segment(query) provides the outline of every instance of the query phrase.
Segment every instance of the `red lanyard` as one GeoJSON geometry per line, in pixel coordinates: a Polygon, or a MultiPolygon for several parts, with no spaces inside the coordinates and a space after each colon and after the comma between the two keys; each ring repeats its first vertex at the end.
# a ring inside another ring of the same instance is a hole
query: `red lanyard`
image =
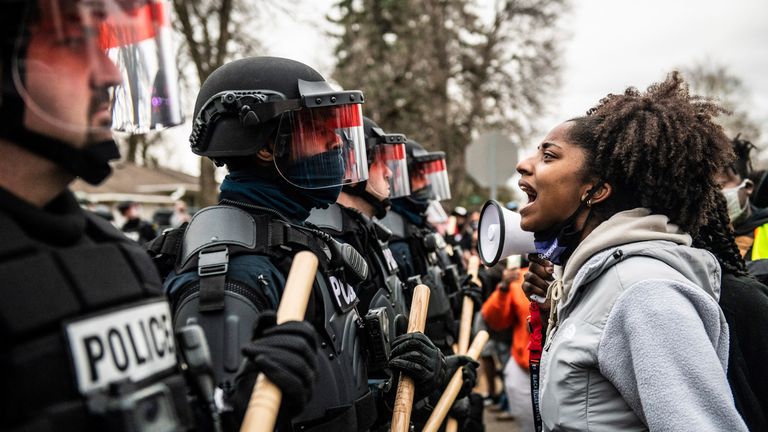
{"type": "Polygon", "coordinates": [[[539,365],[542,353],[542,346],[543,340],[541,314],[539,305],[536,301],[532,301],[529,308],[530,314],[528,321],[530,336],[528,347],[530,354],[529,360],[531,385],[531,397],[535,431],[542,432],[542,425],[539,401],[539,365]]]}

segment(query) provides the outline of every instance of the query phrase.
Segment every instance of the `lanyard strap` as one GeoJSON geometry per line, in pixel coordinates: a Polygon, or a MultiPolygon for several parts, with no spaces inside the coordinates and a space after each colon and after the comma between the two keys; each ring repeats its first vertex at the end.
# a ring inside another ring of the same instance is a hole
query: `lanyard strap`
{"type": "Polygon", "coordinates": [[[542,341],[543,343],[541,315],[538,302],[532,301],[529,308],[530,314],[528,321],[529,333],[531,333],[528,348],[530,352],[529,368],[531,384],[531,398],[534,422],[536,432],[542,432],[542,422],[540,410],[539,391],[540,362],[542,351],[542,341]]]}

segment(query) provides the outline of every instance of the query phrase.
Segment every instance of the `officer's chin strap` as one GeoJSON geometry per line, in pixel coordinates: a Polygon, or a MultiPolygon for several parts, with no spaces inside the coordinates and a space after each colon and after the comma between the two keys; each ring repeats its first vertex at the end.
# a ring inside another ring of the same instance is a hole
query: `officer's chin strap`
{"type": "Polygon", "coordinates": [[[108,161],[120,158],[119,150],[113,139],[89,144],[83,149],[74,148],[71,144],[61,140],[24,129],[15,128],[11,130],[3,131],[2,136],[11,140],[21,147],[55,163],[92,185],[98,185],[113,172],[108,161]]]}
{"type": "Polygon", "coordinates": [[[367,191],[367,180],[350,185],[344,185],[343,190],[349,194],[361,197],[364,201],[373,207],[374,216],[379,219],[385,218],[387,210],[391,205],[391,201],[387,198],[381,200],[367,191]]]}

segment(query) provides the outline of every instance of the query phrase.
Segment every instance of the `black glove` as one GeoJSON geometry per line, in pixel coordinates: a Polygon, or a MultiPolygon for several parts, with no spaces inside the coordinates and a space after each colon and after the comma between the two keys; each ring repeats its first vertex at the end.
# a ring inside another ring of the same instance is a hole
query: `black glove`
{"type": "Polygon", "coordinates": [[[415,399],[417,400],[430,395],[441,387],[444,382],[447,367],[444,356],[435,346],[429,338],[419,331],[402,335],[394,339],[390,355],[389,368],[396,372],[401,372],[413,379],[415,384],[415,399]]]}
{"type": "Polygon", "coordinates": [[[316,377],[317,363],[317,335],[315,330],[309,323],[302,321],[290,321],[276,326],[276,316],[274,311],[266,311],[261,313],[254,325],[252,341],[242,349],[243,354],[247,357],[255,371],[264,373],[282,392],[281,415],[292,416],[301,412],[311,396],[316,377]]]}
{"type": "Polygon", "coordinates": [[[470,405],[470,401],[468,397],[457,397],[454,402],[449,411],[449,415],[461,423],[469,416],[471,409],[470,405]]]}
{"type": "Polygon", "coordinates": [[[462,369],[462,386],[457,396],[457,400],[470,394],[473,388],[475,387],[477,379],[477,368],[479,367],[479,363],[464,355],[452,355],[446,357],[447,372],[445,386],[446,386],[460,366],[462,369]]]}
{"type": "Polygon", "coordinates": [[[483,422],[483,410],[484,408],[482,396],[474,392],[468,396],[461,399],[457,399],[448,413],[458,420],[458,430],[465,432],[484,432],[485,428],[483,422]]]}
{"type": "Polygon", "coordinates": [[[472,299],[474,306],[475,312],[482,306],[483,302],[483,292],[482,287],[474,282],[471,275],[466,275],[461,285],[459,293],[464,296],[467,296],[472,299]]]}

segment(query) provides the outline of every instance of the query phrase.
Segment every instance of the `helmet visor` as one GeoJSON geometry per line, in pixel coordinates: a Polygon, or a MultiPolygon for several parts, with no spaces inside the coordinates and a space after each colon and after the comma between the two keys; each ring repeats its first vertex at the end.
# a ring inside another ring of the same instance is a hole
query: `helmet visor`
{"type": "Polygon", "coordinates": [[[438,201],[447,200],[451,198],[451,193],[445,158],[442,156],[434,160],[423,162],[422,166],[428,182],[431,186],[435,196],[438,201]]]}
{"type": "Polygon", "coordinates": [[[183,119],[180,103],[177,69],[173,56],[172,39],[172,28],[170,22],[170,2],[159,0],[145,0],[143,5],[121,15],[111,15],[102,25],[100,31],[100,48],[106,51],[110,58],[117,66],[122,76],[122,84],[116,87],[114,93],[113,130],[135,133],[141,133],[181,124],[183,119]]]}
{"type": "Polygon", "coordinates": [[[174,125],[181,122],[181,112],[178,102],[176,67],[171,61],[169,3],[164,1],[138,0],[133,1],[117,0],[41,0],[35,14],[31,7],[21,27],[12,65],[12,74],[15,85],[26,106],[23,122],[26,128],[45,135],[54,136],[77,144],[111,139],[111,131],[144,132],[157,127],[174,125]]]}
{"type": "Polygon", "coordinates": [[[335,187],[368,179],[368,171],[362,122],[362,112],[360,104],[341,105],[304,108],[282,114],[280,120],[274,146],[274,162],[278,172],[284,179],[295,186],[305,189],[315,189],[335,187]]]}
{"type": "Polygon", "coordinates": [[[390,174],[388,179],[389,187],[389,198],[397,198],[410,195],[410,187],[405,149],[405,144],[401,143],[395,144],[380,144],[376,146],[376,152],[374,164],[380,164],[386,167],[390,174]]]}

